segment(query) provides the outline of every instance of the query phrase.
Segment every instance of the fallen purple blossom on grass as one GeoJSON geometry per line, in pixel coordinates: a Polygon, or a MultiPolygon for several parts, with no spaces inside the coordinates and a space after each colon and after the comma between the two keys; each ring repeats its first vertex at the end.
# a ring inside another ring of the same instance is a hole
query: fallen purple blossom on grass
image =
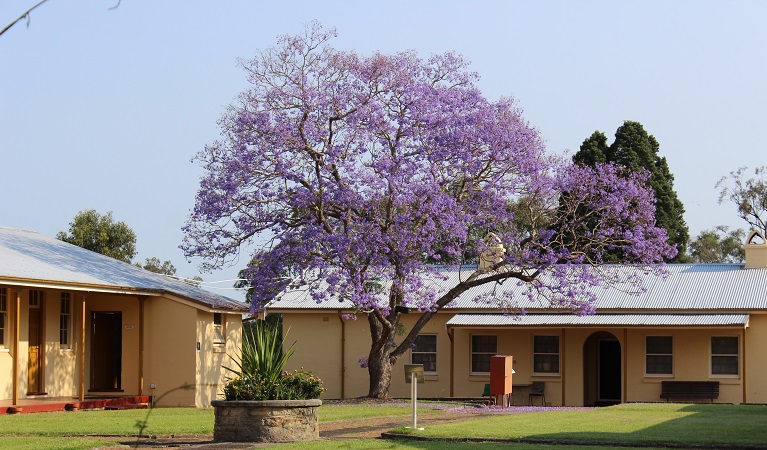
{"type": "Polygon", "coordinates": [[[513,406],[504,408],[493,406],[482,406],[480,407],[461,407],[448,409],[444,410],[449,413],[470,413],[474,414],[479,412],[484,413],[524,413],[539,412],[562,411],[572,411],[591,410],[597,408],[591,407],[552,407],[530,406],[513,406]]]}

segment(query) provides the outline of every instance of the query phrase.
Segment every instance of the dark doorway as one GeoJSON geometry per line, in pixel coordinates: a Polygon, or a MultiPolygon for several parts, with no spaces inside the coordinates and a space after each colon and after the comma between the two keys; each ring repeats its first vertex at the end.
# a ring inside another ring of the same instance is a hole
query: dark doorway
{"type": "Polygon", "coordinates": [[[621,400],[621,352],[620,343],[615,339],[603,339],[599,339],[598,354],[598,363],[599,367],[598,372],[598,401],[601,403],[619,403],[621,400]]]}
{"type": "Polygon", "coordinates": [[[620,341],[611,332],[601,331],[591,334],[584,343],[583,352],[584,405],[595,406],[605,406],[620,403],[622,399],[622,355],[620,341]]]}
{"type": "Polygon", "coordinates": [[[90,391],[121,391],[122,334],[122,312],[92,312],[91,364],[91,382],[90,391]]]}

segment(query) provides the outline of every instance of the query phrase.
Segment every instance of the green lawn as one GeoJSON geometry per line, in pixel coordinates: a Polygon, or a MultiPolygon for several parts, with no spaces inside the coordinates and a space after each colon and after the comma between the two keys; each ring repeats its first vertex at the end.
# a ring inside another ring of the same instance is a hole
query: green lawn
{"type": "Polygon", "coordinates": [[[625,404],[606,408],[586,410],[555,411],[520,414],[499,414],[466,422],[436,425],[417,432],[403,428],[394,431],[406,434],[417,434],[421,436],[525,439],[531,441],[562,441],[647,444],[737,445],[767,445],[767,406],[761,405],[664,404],[625,404]]]}
{"type": "MultiPolygon", "coordinates": [[[[139,434],[139,424],[147,423],[142,435],[154,435],[213,434],[214,415],[212,409],[179,408],[158,408],[150,410],[92,411],[37,413],[38,414],[0,415],[0,435],[59,436],[100,435],[117,435],[126,436],[139,434]]],[[[395,406],[360,404],[358,405],[328,405],[320,407],[319,418],[320,422],[325,422],[358,418],[385,416],[408,416],[412,410],[405,406],[395,406]]],[[[418,409],[420,413],[437,412],[426,407],[418,409]]]]}
{"type": "Polygon", "coordinates": [[[146,421],[147,426],[142,433],[152,435],[181,434],[213,434],[213,411],[209,409],[181,408],[158,408],[151,410],[95,411],[60,412],[8,415],[0,416],[0,435],[60,436],[97,435],[118,435],[125,436],[139,434],[139,423],[146,421]]]}
{"type": "MultiPolygon", "coordinates": [[[[171,435],[212,435],[214,419],[212,409],[177,408],[158,408],[152,410],[95,411],[59,412],[12,415],[0,415],[0,449],[61,449],[68,450],[89,449],[113,445],[97,435],[134,436],[138,434],[164,436],[171,435]]],[[[388,405],[372,404],[359,404],[357,405],[326,405],[320,408],[320,422],[325,422],[358,418],[385,416],[408,416],[412,409],[401,404],[388,405]]],[[[434,412],[426,407],[418,409],[421,413],[434,412]]]]}
{"type": "MultiPolygon", "coordinates": [[[[757,405],[663,404],[628,404],[598,409],[550,411],[512,414],[494,413],[456,423],[429,426],[418,435],[441,437],[474,437],[524,439],[531,442],[507,446],[512,450],[562,450],[561,446],[539,445],[534,441],[573,441],[636,445],[717,445],[724,448],[729,445],[764,446],[767,442],[767,406],[757,405]]],[[[111,445],[108,440],[97,435],[123,436],[122,442],[128,441],[139,432],[139,424],[146,423],[143,435],[212,435],[214,412],[210,409],[176,408],[159,408],[154,410],[90,411],[12,415],[0,415],[0,449],[87,449],[111,445]]],[[[282,446],[278,448],[319,450],[354,449],[436,449],[447,448],[451,450],[495,448],[498,444],[366,440],[323,441],[282,446]]],[[[409,416],[410,408],[402,405],[358,404],[354,405],[326,405],[320,408],[320,422],[326,422],[376,416],[409,416]]],[[[432,412],[427,403],[421,413],[432,412]]],[[[409,429],[402,428],[394,431],[412,433],[409,429]]],[[[568,450],[579,449],[567,446],[568,450]]]]}
{"type": "MultiPolygon", "coordinates": [[[[499,448],[499,443],[455,443],[433,442],[421,442],[401,440],[397,441],[390,441],[367,439],[350,441],[320,441],[279,445],[273,448],[281,450],[358,450],[387,450],[391,449],[406,450],[410,449],[425,450],[490,450],[499,448]]],[[[530,444],[504,444],[501,448],[505,450],[594,450],[592,446],[573,446],[530,444]]],[[[599,450],[631,450],[631,448],[623,447],[600,447],[599,450]]]]}

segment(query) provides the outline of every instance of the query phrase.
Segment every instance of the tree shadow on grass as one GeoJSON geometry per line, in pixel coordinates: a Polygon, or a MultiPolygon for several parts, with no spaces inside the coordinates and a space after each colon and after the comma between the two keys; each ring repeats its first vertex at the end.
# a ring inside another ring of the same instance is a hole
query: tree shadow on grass
{"type": "MultiPolygon", "coordinates": [[[[691,404],[669,411],[674,417],[643,428],[628,432],[595,431],[583,432],[544,433],[528,436],[525,440],[529,441],[538,440],[546,442],[581,443],[592,445],[604,444],[612,445],[657,446],[667,445],[677,447],[686,447],[742,449],[767,449],[767,405],[697,404],[691,404]]],[[[637,408],[637,413],[643,413],[641,405],[625,405],[629,408],[637,408]]],[[[653,405],[649,404],[645,414],[652,414],[653,405]]]]}

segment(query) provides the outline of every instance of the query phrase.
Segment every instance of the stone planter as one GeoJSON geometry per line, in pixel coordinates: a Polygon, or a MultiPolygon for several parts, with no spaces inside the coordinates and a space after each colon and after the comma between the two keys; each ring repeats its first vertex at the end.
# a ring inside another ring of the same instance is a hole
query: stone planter
{"type": "Polygon", "coordinates": [[[318,398],[310,400],[278,400],[256,401],[212,401],[211,404],[215,409],[214,441],[221,442],[289,442],[315,440],[319,439],[318,410],[322,403],[318,398]]]}

